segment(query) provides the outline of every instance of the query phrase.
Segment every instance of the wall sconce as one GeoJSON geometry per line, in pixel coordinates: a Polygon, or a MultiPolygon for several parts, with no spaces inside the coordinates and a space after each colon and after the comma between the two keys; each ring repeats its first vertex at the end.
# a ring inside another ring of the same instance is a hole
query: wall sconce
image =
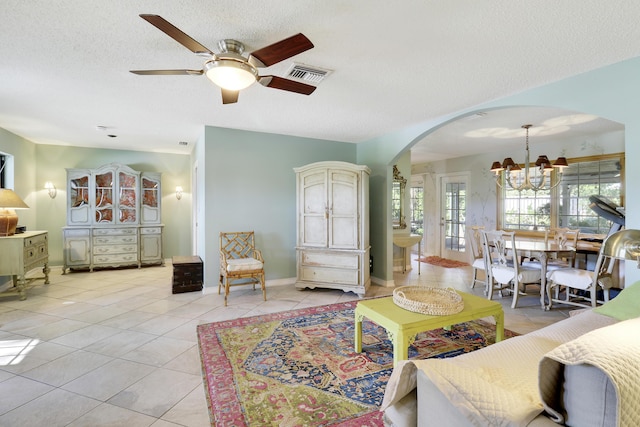
{"type": "Polygon", "coordinates": [[[183,188],[181,186],[177,186],[176,189],[176,198],[179,200],[181,200],[183,192],[183,188]]]}
{"type": "Polygon", "coordinates": [[[53,183],[49,181],[47,181],[44,186],[44,187],[48,192],[49,195],[52,199],[56,197],[57,193],[57,190],[53,183]]]}

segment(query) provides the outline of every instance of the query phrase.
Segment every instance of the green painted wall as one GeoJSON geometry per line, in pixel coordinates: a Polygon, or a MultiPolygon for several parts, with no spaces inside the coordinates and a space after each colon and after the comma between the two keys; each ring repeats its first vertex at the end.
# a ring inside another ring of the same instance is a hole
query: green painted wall
{"type": "Polygon", "coordinates": [[[296,186],[293,168],[320,161],[337,160],[356,163],[356,145],[354,144],[211,127],[206,127],[204,139],[198,143],[202,147],[196,147],[196,152],[204,157],[197,160],[199,173],[203,172],[204,179],[199,190],[204,204],[204,216],[205,226],[199,234],[204,236],[204,247],[205,275],[205,287],[217,287],[219,266],[218,251],[218,236],[221,231],[256,231],[256,245],[261,249],[265,260],[267,280],[290,279],[296,276],[295,248],[296,242],[296,186]],[[200,171],[203,166],[206,170],[200,171]]]}
{"type": "Polygon", "coordinates": [[[126,164],[136,170],[158,172],[162,172],[162,220],[165,225],[164,244],[164,254],[166,259],[174,255],[191,254],[190,157],[186,155],[168,154],[134,151],[84,148],[50,145],[38,145],[0,128],[0,151],[13,155],[15,162],[15,189],[31,208],[18,211],[20,225],[26,225],[29,230],[47,230],[49,234],[50,265],[62,265],[63,259],[61,230],[66,224],[66,168],[92,168],[114,162],[126,164]],[[46,181],[52,181],[57,188],[57,196],[52,200],[43,187],[46,181]],[[179,201],[175,198],[175,188],[179,184],[185,189],[186,197],[179,201]]]}

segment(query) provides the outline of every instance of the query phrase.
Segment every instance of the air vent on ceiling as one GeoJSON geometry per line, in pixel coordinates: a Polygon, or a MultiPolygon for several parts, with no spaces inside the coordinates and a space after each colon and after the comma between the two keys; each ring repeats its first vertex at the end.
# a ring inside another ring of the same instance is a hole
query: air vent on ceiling
{"type": "Polygon", "coordinates": [[[306,83],[314,84],[316,85],[322,81],[327,75],[331,73],[331,70],[322,69],[317,67],[294,63],[287,73],[287,78],[303,81],[306,83]]]}

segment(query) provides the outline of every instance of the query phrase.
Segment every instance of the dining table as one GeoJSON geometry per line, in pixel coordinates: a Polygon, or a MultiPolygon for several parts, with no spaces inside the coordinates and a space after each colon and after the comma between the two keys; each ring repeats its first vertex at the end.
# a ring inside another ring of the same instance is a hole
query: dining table
{"type": "MultiPolygon", "coordinates": [[[[542,310],[546,310],[546,301],[545,299],[548,261],[552,259],[571,258],[575,258],[576,248],[568,245],[560,245],[553,241],[549,241],[526,239],[516,237],[515,243],[517,254],[521,258],[526,258],[538,260],[540,262],[541,270],[540,301],[542,310]]],[[[511,242],[507,241],[507,248],[510,248],[511,242]]]]}

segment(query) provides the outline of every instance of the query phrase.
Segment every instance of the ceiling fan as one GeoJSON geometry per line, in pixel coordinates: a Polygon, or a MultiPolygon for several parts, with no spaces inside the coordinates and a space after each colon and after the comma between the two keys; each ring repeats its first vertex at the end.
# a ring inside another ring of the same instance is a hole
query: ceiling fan
{"type": "Polygon", "coordinates": [[[202,70],[183,69],[161,70],[133,70],[129,72],[140,75],[200,75],[204,74],[215,84],[221,88],[223,104],[237,103],[239,91],[258,81],[263,86],[302,94],[309,95],[315,90],[314,86],[272,75],[260,76],[257,69],[270,66],[315,47],[307,37],[300,33],[250,53],[248,57],[243,57],[244,46],[241,42],[230,39],[220,40],[219,45],[220,53],[216,54],[195,40],[160,16],[151,14],[142,14],[139,16],[156,27],[197,55],[206,58],[202,70]]]}

